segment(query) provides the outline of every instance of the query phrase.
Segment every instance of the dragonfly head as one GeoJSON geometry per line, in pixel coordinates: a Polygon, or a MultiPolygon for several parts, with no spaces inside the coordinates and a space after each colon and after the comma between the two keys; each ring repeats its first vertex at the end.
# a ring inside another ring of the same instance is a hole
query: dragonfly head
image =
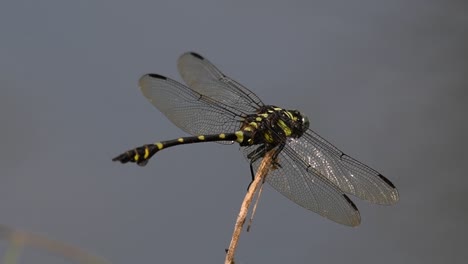
{"type": "Polygon", "coordinates": [[[303,133],[307,131],[309,129],[309,125],[310,125],[308,117],[305,115],[301,114],[302,118],[301,120],[302,122],[302,131],[303,133]]]}
{"type": "Polygon", "coordinates": [[[295,137],[299,137],[309,129],[309,120],[307,116],[302,114],[300,111],[294,110],[293,111],[289,111],[293,116],[293,136],[295,137]]]}

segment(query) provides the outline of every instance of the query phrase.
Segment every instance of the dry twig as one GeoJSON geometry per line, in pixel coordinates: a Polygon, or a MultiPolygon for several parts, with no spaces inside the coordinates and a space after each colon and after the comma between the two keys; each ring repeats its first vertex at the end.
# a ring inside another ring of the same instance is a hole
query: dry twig
{"type": "Polygon", "coordinates": [[[227,252],[225,260],[225,264],[233,264],[235,251],[237,247],[239,238],[244,224],[245,222],[249,207],[253,197],[259,187],[260,187],[264,180],[263,180],[266,175],[271,167],[272,160],[272,156],[276,150],[273,149],[266,154],[263,159],[258,169],[254,180],[251,184],[245,196],[241,206],[240,211],[238,215],[233,233],[229,248],[227,252]]]}

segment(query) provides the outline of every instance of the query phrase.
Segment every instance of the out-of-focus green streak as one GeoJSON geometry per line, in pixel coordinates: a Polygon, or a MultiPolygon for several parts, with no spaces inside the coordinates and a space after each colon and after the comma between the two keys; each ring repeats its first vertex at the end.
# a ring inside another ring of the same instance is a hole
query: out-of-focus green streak
{"type": "Polygon", "coordinates": [[[38,248],[60,255],[74,262],[86,264],[109,264],[111,263],[100,257],[92,255],[77,247],[71,246],[59,241],[52,240],[44,236],[18,230],[2,225],[0,225],[0,238],[9,242],[9,247],[6,252],[2,262],[5,264],[17,264],[22,250],[27,246],[38,248]]]}
{"type": "Polygon", "coordinates": [[[16,242],[15,240],[11,240],[9,244],[9,246],[4,256],[2,264],[17,264],[19,259],[20,253],[21,255],[22,248],[21,244],[16,242]]]}

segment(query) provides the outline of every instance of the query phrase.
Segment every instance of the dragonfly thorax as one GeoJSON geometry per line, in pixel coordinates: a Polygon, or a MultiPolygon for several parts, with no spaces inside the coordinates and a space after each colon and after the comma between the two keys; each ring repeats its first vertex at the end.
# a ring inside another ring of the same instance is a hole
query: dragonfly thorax
{"type": "Polygon", "coordinates": [[[288,137],[295,138],[299,138],[308,129],[309,125],[308,118],[296,110],[286,110],[272,105],[268,105],[260,108],[256,114],[249,115],[245,118],[240,130],[251,136],[243,142],[241,142],[241,146],[264,144],[277,145],[285,141],[288,137]]]}

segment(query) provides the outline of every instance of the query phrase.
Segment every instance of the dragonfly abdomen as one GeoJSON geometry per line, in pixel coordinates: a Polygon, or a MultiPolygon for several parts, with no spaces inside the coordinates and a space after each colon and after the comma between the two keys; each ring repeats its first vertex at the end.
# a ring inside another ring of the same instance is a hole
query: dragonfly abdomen
{"type": "Polygon", "coordinates": [[[187,137],[182,137],[172,140],[158,142],[151,144],[147,144],[125,152],[116,157],[111,160],[115,161],[119,161],[122,163],[127,163],[129,162],[136,163],[141,166],[145,166],[150,158],[158,152],[164,149],[175,146],[180,145],[196,143],[209,142],[229,141],[233,141],[237,142],[241,145],[251,141],[251,134],[242,131],[238,131],[234,133],[225,133],[210,135],[203,135],[187,137]]]}

